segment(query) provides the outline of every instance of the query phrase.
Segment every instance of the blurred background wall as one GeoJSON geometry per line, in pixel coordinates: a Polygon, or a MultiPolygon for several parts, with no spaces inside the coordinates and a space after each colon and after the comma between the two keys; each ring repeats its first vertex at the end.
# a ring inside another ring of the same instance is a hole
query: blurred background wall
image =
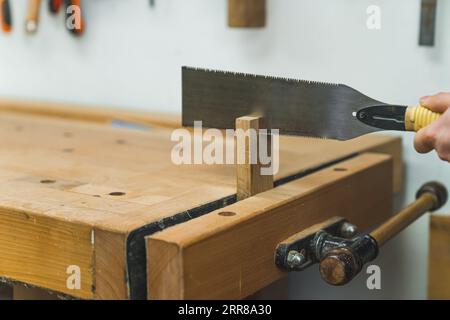
{"type": "MultiPolygon", "coordinates": [[[[10,35],[0,34],[0,96],[55,101],[83,103],[176,113],[181,112],[181,66],[185,65],[325,81],[345,83],[376,99],[398,104],[417,104],[419,96],[450,90],[450,1],[439,1],[437,20],[436,47],[418,47],[420,0],[342,0],[338,1],[318,0],[268,0],[268,14],[267,27],[262,29],[231,29],[227,27],[226,0],[156,0],[156,7],[151,9],[147,0],[83,0],[87,32],[80,38],[72,37],[64,28],[63,15],[51,16],[43,6],[38,34],[27,36],[23,29],[27,0],[12,0],[14,29],[10,35]],[[381,10],[381,30],[370,30],[366,27],[367,15],[366,10],[369,5],[379,5],[381,10]]],[[[315,268],[276,284],[261,293],[261,297],[318,298],[426,298],[428,218],[424,217],[387,245],[376,262],[382,269],[382,291],[369,291],[365,284],[367,276],[363,274],[349,286],[342,288],[332,288],[322,283],[315,268]]],[[[438,179],[450,185],[450,165],[439,161],[436,155],[417,155],[412,148],[412,135],[405,135],[404,144],[406,172],[405,192],[396,199],[399,206],[411,201],[417,188],[427,180],[438,179]]]]}

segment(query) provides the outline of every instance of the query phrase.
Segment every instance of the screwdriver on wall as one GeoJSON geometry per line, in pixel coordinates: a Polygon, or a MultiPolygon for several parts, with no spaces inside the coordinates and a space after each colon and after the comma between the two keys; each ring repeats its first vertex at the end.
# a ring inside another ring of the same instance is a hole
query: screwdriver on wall
{"type": "Polygon", "coordinates": [[[54,14],[58,13],[60,9],[62,4],[62,0],[49,0],[49,6],[50,12],[54,14]]]}
{"type": "Polygon", "coordinates": [[[41,4],[41,0],[29,0],[28,10],[27,15],[25,27],[27,33],[34,33],[36,32],[38,28],[40,9],[41,4]]]}
{"type": "Polygon", "coordinates": [[[11,31],[12,27],[12,20],[11,9],[9,0],[0,0],[0,20],[2,28],[3,31],[7,33],[11,31]]]}
{"type": "Polygon", "coordinates": [[[68,23],[66,23],[66,27],[67,27],[69,31],[75,35],[80,35],[84,32],[85,24],[84,18],[82,12],[81,0],[65,0],[66,8],[66,16],[68,23]],[[74,6],[78,7],[78,10],[67,10],[70,6],[74,6]],[[73,22],[74,24],[75,25],[70,25],[69,21],[73,22]],[[72,16],[75,14],[79,14],[79,16],[72,16]]]}

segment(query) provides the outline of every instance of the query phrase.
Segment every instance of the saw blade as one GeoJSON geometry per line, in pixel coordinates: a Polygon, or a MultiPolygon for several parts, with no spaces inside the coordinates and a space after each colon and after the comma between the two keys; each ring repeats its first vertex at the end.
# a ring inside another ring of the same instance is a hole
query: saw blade
{"type": "Polygon", "coordinates": [[[259,115],[264,117],[267,128],[280,130],[280,134],[295,135],[345,140],[376,131],[381,130],[365,124],[355,117],[356,112],[362,108],[377,105],[383,105],[383,103],[368,97],[354,89],[342,84],[333,84],[321,82],[274,77],[186,67],[182,68],[182,122],[184,126],[193,126],[194,121],[201,121],[204,127],[224,129],[234,129],[236,118],[251,115],[259,115]]]}

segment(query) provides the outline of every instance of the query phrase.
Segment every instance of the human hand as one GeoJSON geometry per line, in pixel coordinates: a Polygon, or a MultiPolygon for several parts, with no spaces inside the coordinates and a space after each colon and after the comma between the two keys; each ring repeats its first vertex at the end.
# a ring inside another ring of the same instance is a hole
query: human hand
{"type": "Polygon", "coordinates": [[[420,100],[421,105],[435,112],[444,114],[437,120],[428,126],[418,131],[415,137],[414,144],[415,149],[420,153],[427,153],[435,149],[441,160],[450,162],[450,111],[448,110],[450,107],[450,93],[440,93],[435,95],[423,97],[420,100]]]}

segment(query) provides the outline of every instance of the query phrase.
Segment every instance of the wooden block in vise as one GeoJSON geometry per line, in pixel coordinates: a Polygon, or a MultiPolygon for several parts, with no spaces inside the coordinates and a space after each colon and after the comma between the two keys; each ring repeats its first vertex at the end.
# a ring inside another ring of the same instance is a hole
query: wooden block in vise
{"type": "MultiPolygon", "coordinates": [[[[237,199],[241,200],[259,193],[273,188],[273,175],[266,175],[262,174],[261,170],[263,166],[260,161],[258,152],[260,147],[260,140],[263,133],[258,130],[264,129],[264,120],[262,117],[250,116],[246,116],[236,119],[236,129],[238,133],[239,128],[245,135],[244,149],[237,136],[236,139],[236,156],[237,160],[242,159],[246,163],[236,163],[237,171],[236,170],[237,179],[237,199]],[[255,135],[251,134],[250,130],[254,130],[255,135]]],[[[267,135],[267,139],[268,155],[271,151],[271,142],[270,135],[267,135]]]]}
{"type": "Polygon", "coordinates": [[[230,27],[240,27],[244,28],[259,27],[264,27],[266,23],[266,0],[228,0],[228,23],[230,27]]]}
{"type": "Polygon", "coordinates": [[[370,228],[387,219],[392,213],[392,157],[378,154],[363,154],[333,166],[231,205],[180,225],[175,226],[147,238],[147,257],[148,293],[150,299],[237,299],[247,297],[285,275],[274,263],[274,250],[279,242],[300,231],[333,216],[343,216],[363,230],[370,228]]]}

